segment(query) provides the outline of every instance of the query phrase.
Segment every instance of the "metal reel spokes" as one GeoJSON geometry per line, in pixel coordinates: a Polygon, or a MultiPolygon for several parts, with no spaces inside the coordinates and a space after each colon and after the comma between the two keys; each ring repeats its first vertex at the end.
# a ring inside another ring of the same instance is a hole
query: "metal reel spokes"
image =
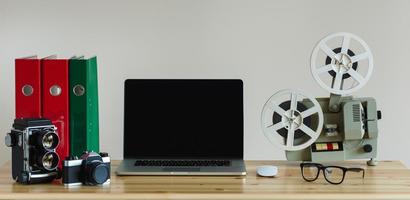
{"type": "Polygon", "coordinates": [[[321,40],[313,50],[311,58],[311,70],[312,74],[321,87],[332,93],[341,95],[350,94],[364,86],[371,76],[373,69],[373,56],[367,44],[359,37],[350,33],[341,32],[330,35],[321,40]]]}
{"type": "Polygon", "coordinates": [[[317,100],[297,90],[281,90],[270,97],[263,107],[261,124],[263,132],[270,142],[284,150],[295,151],[303,149],[311,145],[320,135],[323,125],[323,112],[317,100]]]}

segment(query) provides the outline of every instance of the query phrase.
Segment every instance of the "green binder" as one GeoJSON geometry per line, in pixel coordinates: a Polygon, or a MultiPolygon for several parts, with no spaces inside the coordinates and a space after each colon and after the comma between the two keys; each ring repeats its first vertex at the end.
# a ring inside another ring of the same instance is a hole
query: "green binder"
{"type": "Polygon", "coordinates": [[[85,151],[90,151],[99,152],[99,121],[98,98],[98,85],[97,62],[97,58],[93,57],[85,60],[84,57],[74,57],[69,60],[70,75],[70,151],[70,155],[79,156],[85,151]]]}

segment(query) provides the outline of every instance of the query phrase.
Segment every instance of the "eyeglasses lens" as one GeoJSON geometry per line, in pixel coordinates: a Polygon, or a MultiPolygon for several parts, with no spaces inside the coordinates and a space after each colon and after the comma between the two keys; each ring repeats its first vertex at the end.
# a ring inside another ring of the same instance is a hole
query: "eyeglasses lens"
{"type": "Polygon", "coordinates": [[[316,179],[318,174],[318,170],[319,170],[317,166],[313,165],[307,165],[302,168],[303,172],[303,177],[307,180],[312,181],[316,179]]]}
{"type": "Polygon", "coordinates": [[[342,169],[335,167],[328,167],[324,169],[324,173],[325,177],[329,182],[334,183],[339,183],[343,181],[343,179],[344,173],[342,169]]]}

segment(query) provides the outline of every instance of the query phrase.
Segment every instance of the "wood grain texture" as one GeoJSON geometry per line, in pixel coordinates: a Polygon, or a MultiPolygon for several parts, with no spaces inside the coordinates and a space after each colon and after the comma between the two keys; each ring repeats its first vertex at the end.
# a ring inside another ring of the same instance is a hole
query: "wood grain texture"
{"type": "Polygon", "coordinates": [[[282,161],[247,161],[248,176],[244,177],[204,177],[182,176],[136,176],[120,177],[115,175],[115,170],[119,163],[118,161],[113,161],[111,185],[97,187],[83,186],[72,188],[66,188],[57,181],[50,184],[28,185],[21,185],[16,183],[11,179],[10,162],[0,168],[0,199],[410,199],[410,170],[398,161],[381,161],[377,167],[367,167],[363,161],[344,162],[341,166],[358,166],[366,168],[366,178],[362,179],[354,173],[348,174],[343,185],[329,185],[324,179],[322,173],[316,182],[307,182],[302,179],[298,163],[282,161]],[[275,178],[256,177],[256,166],[268,164],[279,166],[279,175],[275,178]]]}

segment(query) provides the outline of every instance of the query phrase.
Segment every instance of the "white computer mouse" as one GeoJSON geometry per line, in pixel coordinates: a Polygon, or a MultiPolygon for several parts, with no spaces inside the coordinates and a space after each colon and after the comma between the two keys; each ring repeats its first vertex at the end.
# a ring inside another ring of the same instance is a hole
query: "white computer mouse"
{"type": "Polygon", "coordinates": [[[264,165],[266,166],[261,166],[257,167],[256,171],[259,176],[268,177],[273,177],[277,175],[278,174],[278,170],[277,166],[269,165],[264,165]]]}

